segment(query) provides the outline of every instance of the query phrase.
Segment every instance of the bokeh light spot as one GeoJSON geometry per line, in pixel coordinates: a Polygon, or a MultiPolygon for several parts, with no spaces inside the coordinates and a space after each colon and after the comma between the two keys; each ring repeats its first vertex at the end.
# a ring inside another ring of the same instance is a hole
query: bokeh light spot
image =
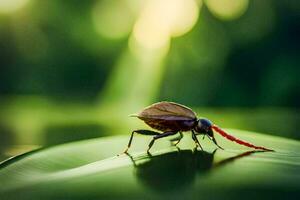
{"type": "Polygon", "coordinates": [[[232,20],[237,18],[244,14],[248,7],[249,1],[250,0],[206,0],[205,3],[210,11],[217,17],[224,20],[232,20]]]}
{"type": "Polygon", "coordinates": [[[132,45],[142,47],[146,49],[159,49],[168,47],[170,42],[171,37],[175,37],[180,36],[190,31],[197,21],[199,14],[199,4],[201,7],[202,3],[197,4],[194,0],[151,0],[146,3],[141,12],[139,18],[136,22],[133,29],[133,42],[139,43],[136,45],[132,45]]]}
{"type": "Polygon", "coordinates": [[[147,19],[142,19],[137,21],[134,27],[133,32],[133,36],[137,43],[147,49],[158,49],[168,45],[169,43],[170,38],[169,33],[167,27],[163,26],[161,26],[150,19],[149,18],[147,19]]]}
{"type": "Polygon", "coordinates": [[[109,0],[105,0],[103,1],[99,1],[94,7],[92,13],[93,21],[96,29],[99,34],[106,38],[111,39],[118,39],[126,37],[130,32],[132,28],[134,21],[134,15],[127,2],[128,1],[116,0],[113,1],[109,0]]]}

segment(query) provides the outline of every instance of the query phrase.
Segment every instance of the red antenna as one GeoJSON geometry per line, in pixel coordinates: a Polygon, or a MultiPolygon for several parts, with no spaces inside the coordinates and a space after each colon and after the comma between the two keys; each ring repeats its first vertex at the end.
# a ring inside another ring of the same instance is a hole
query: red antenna
{"type": "Polygon", "coordinates": [[[236,138],[235,137],[228,134],[221,129],[217,126],[216,125],[212,125],[212,129],[219,133],[219,134],[227,139],[235,142],[241,145],[243,145],[251,148],[258,149],[266,151],[275,151],[273,150],[262,147],[253,145],[253,144],[246,142],[236,138]]]}

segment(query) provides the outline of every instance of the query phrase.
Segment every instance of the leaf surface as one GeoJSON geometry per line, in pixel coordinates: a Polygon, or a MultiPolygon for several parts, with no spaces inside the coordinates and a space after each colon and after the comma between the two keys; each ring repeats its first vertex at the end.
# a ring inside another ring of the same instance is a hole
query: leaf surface
{"type": "Polygon", "coordinates": [[[258,145],[262,145],[274,149],[276,152],[254,152],[250,149],[238,145],[217,137],[218,142],[225,150],[216,150],[214,145],[209,140],[198,138],[206,151],[193,151],[194,144],[189,133],[185,133],[185,137],[179,144],[180,150],[171,145],[167,139],[158,140],[153,147],[152,156],[147,155],[145,151],[152,137],[136,136],[133,141],[132,147],[129,151],[131,156],[124,154],[117,156],[125,147],[129,138],[123,136],[94,139],[60,145],[53,147],[39,150],[13,158],[1,164],[0,173],[0,199],[26,199],[30,200],[39,199],[225,199],[282,199],[287,196],[299,199],[300,183],[300,142],[292,140],[237,130],[226,130],[231,134],[242,139],[258,145]]]}

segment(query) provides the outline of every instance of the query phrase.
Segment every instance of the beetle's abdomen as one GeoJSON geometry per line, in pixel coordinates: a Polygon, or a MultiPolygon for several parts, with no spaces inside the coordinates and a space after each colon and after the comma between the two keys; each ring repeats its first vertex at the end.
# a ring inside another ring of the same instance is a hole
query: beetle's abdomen
{"type": "Polygon", "coordinates": [[[153,119],[142,119],[144,122],[152,128],[158,130],[165,132],[168,131],[188,131],[192,129],[193,129],[196,124],[196,120],[171,120],[153,119]]]}

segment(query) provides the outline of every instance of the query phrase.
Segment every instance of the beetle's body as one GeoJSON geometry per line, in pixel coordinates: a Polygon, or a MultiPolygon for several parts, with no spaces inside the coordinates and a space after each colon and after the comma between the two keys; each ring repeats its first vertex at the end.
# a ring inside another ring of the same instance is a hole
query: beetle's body
{"type": "Polygon", "coordinates": [[[174,132],[185,131],[189,131],[193,129],[197,124],[197,118],[195,113],[191,109],[179,104],[171,102],[160,102],[150,106],[146,108],[141,112],[135,116],[142,120],[148,125],[152,128],[158,130],[165,132],[174,131],[174,132]]]}
{"type": "Polygon", "coordinates": [[[187,131],[191,130],[196,126],[197,122],[197,120],[172,120],[158,119],[153,120],[149,119],[142,119],[144,122],[152,128],[158,130],[165,132],[170,131],[178,132],[181,131],[187,131]]]}
{"type": "Polygon", "coordinates": [[[188,131],[192,131],[192,137],[198,147],[202,148],[196,136],[196,135],[201,134],[205,135],[215,143],[218,147],[222,149],[217,143],[214,137],[213,130],[217,131],[220,134],[224,137],[239,144],[253,148],[263,150],[271,150],[263,147],[256,146],[247,142],[240,140],[226,133],[218,127],[214,125],[208,120],[204,118],[197,119],[197,115],[189,108],[185,106],[172,102],[160,102],[151,105],[147,107],[139,113],[131,116],[137,117],[145,122],[147,125],[156,130],[162,131],[163,132],[158,132],[147,130],[136,130],[132,132],[127,148],[124,153],[126,153],[131,145],[134,133],[137,133],[145,135],[154,135],[153,140],[149,143],[148,153],[155,140],[164,137],[180,133],[180,137],[175,145],[179,143],[182,137],[182,132],[188,131]]]}

